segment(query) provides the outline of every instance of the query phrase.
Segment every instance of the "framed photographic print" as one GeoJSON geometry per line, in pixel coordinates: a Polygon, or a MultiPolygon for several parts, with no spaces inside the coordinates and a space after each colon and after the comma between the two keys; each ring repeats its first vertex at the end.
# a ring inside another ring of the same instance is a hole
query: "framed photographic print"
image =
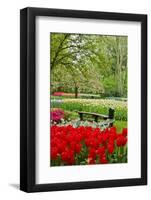
{"type": "Polygon", "coordinates": [[[142,14],[133,14],[70,10],[39,8],[26,8],[21,10],[20,15],[20,134],[20,189],[27,192],[33,192],[78,189],[113,187],[129,186],[136,185],[147,185],[147,16],[142,14]]]}

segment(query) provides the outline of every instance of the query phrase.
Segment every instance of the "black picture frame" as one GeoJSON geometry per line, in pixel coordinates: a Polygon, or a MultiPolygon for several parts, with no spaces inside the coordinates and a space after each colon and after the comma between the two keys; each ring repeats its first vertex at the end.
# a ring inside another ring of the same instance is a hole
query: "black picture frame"
{"type": "Polygon", "coordinates": [[[44,8],[35,8],[29,7],[21,10],[20,13],[20,190],[27,192],[40,192],[49,191],[81,189],[115,187],[127,186],[140,185],[147,185],[147,15],[139,14],[114,13],[108,12],[100,12],[77,10],[52,9],[44,8]],[[37,16],[45,16],[64,17],[73,18],[96,19],[124,21],[135,22],[141,22],[141,90],[141,157],[141,178],[137,178],[114,180],[106,180],[78,182],[62,183],[36,184],[35,179],[35,173],[36,169],[35,156],[36,152],[35,148],[36,142],[35,144],[36,131],[35,127],[36,123],[35,119],[36,115],[36,102],[36,96],[35,92],[36,84],[35,45],[35,29],[35,20],[37,16]]]}

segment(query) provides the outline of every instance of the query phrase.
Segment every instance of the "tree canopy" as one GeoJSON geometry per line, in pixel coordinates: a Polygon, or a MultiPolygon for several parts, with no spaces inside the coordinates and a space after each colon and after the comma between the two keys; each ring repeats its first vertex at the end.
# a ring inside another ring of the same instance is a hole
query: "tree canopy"
{"type": "Polygon", "coordinates": [[[107,96],[127,96],[127,36],[108,36],[100,35],[80,34],[58,33],[50,33],[50,58],[51,78],[51,82],[52,90],[60,90],[68,92],[75,92],[75,97],[78,97],[78,92],[101,94],[107,96]]]}

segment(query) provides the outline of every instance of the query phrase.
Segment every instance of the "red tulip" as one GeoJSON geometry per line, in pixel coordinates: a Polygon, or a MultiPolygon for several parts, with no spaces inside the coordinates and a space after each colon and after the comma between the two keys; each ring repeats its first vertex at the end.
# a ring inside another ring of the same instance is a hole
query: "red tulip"
{"type": "Polygon", "coordinates": [[[117,147],[125,146],[127,142],[127,128],[124,128],[121,134],[117,134],[116,129],[115,127],[108,128],[103,131],[102,131],[98,128],[87,127],[81,126],[75,129],[72,125],[64,126],[53,125],[50,129],[50,132],[51,160],[57,161],[56,162],[58,166],[60,161],[60,165],[69,165],[80,164],[81,160],[82,162],[86,162],[89,164],[94,164],[98,163],[98,159],[101,164],[111,163],[109,162],[111,161],[107,159],[107,153],[112,154],[112,152],[113,154],[117,144],[117,147]],[[61,160],[56,160],[58,158],[61,158],[61,160]],[[81,149],[82,151],[83,149],[82,154],[81,153],[81,149]]]}
{"type": "Polygon", "coordinates": [[[111,155],[114,151],[114,145],[113,145],[109,143],[107,146],[108,150],[108,151],[111,155]]]}

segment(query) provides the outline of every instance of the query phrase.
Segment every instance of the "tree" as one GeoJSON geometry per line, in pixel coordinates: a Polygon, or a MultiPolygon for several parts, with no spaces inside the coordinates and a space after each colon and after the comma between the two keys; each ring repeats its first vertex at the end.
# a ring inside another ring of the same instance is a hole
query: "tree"
{"type": "MultiPolygon", "coordinates": [[[[98,36],[98,40],[97,45],[100,45],[98,60],[98,62],[102,62],[102,59],[103,61],[103,65],[106,67],[104,68],[101,67],[101,71],[102,69],[106,69],[103,72],[104,80],[103,80],[105,85],[104,86],[106,89],[106,84],[109,84],[111,87],[111,83],[112,82],[113,83],[113,87],[112,88],[115,96],[123,96],[123,95],[127,96],[126,92],[125,87],[127,87],[127,37],[123,36],[102,36],[99,38],[98,36]],[[111,81],[111,82],[110,83],[109,80],[111,81]],[[101,58],[100,56],[101,54],[101,58]]],[[[107,93],[109,92],[108,90],[107,93]]]]}
{"type": "Polygon", "coordinates": [[[83,91],[93,93],[102,93],[104,90],[106,94],[112,94],[116,96],[126,96],[127,89],[127,37],[121,36],[111,36],[93,35],[83,34],[51,33],[50,41],[51,43],[51,62],[50,64],[52,73],[51,74],[51,81],[62,84],[62,88],[69,90],[74,90],[76,99],[78,96],[78,92],[83,91]]]}
{"type": "Polygon", "coordinates": [[[95,71],[91,61],[92,51],[90,51],[88,39],[85,35],[77,34],[70,34],[72,35],[65,34],[58,37],[56,34],[51,38],[53,48],[51,50],[51,69],[53,73],[52,80],[56,82],[60,82],[66,86],[70,84],[70,87],[74,87],[75,97],[76,98],[78,97],[78,93],[79,89],[83,90],[90,87],[100,92],[101,92],[103,88],[100,81],[100,78],[95,71]]]}

